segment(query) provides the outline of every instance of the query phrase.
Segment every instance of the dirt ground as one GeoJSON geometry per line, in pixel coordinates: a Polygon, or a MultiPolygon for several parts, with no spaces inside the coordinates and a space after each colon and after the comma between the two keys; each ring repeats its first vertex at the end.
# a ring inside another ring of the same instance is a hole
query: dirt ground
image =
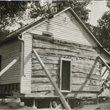
{"type": "MultiPolygon", "coordinates": [[[[73,109],[72,110],[110,110],[110,100],[104,103],[98,104],[97,105],[84,105],[84,107],[79,109],[79,108],[73,109]]],[[[23,108],[9,108],[8,106],[0,106],[0,110],[55,110],[55,109],[35,109],[30,107],[23,107],[23,108]]],[[[62,109],[58,109],[58,110],[62,110],[62,109]]],[[[63,110],[64,110],[64,109],[63,110]]]]}
{"type": "MultiPolygon", "coordinates": [[[[110,103],[102,103],[104,104],[91,105],[86,105],[82,108],[78,109],[79,108],[73,109],[71,110],[110,110],[110,103]]],[[[29,107],[17,108],[18,109],[12,108],[10,108],[6,106],[0,106],[0,110],[56,110],[54,109],[36,109],[29,107]]],[[[60,110],[62,109],[57,109],[60,110]]]]}

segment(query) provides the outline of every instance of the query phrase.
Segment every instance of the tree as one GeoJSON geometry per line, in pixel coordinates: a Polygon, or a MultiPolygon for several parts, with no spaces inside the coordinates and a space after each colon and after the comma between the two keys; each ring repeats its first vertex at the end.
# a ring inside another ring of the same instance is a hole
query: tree
{"type": "Polygon", "coordinates": [[[92,31],[93,33],[99,41],[103,46],[105,48],[109,51],[110,51],[110,12],[108,11],[106,12],[105,12],[101,18],[101,19],[98,20],[98,25],[96,27],[94,26],[92,31]]]}
{"type": "MultiPolygon", "coordinates": [[[[30,23],[30,22],[34,20],[31,13],[32,13],[32,12],[34,8],[34,6],[38,7],[40,6],[40,2],[38,1],[31,1],[33,2],[29,1],[0,1],[0,36],[1,34],[0,38],[8,34],[13,31],[14,31],[23,26],[30,23]]],[[[35,16],[38,17],[38,15],[35,16]]]]}
{"type": "Polygon", "coordinates": [[[49,3],[48,1],[42,6],[41,6],[39,1],[0,1],[0,36],[1,34],[0,39],[2,36],[2,38],[11,32],[16,30],[21,27],[27,24],[28,24],[38,17],[43,17],[47,18],[56,13],[70,6],[78,15],[83,21],[85,24],[88,19],[88,11],[89,10],[85,9],[85,6],[89,3],[87,2],[86,1],[82,3],[81,1],[81,3],[79,2],[67,0],[63,1],[58,1],[58,0],[56,1],[52,1],[52,3],[49,3]],[[55,5],[56,3],[55,8],[57,8],[57,12],[53,11],[54,5],[54,3],[55,5]],[[15,28],[16,26],[18,28],[15,28]],[[12,28],[13,26],[14,28],[12,28]]]}
{"type": "MultiPolygon", "coordinates": [[[[98,21],[98,25],[96,26],[92,26],[91,30],[100,43],[104,46],[103,47],[109,51],[110,51],[110,11],[106,11],[98,21]]],[[[110,1],[108,1],[107,4],[108,8],[110,8],[110,1]]]]}

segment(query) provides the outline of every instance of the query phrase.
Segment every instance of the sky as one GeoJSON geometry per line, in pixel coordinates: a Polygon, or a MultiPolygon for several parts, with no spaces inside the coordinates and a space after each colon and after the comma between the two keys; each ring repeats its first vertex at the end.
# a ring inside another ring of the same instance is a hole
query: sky
{"type": "Polygon", "coordinates": [[[90,14],[89,12],[89,20],[90,24],[94,25],[95,26],[97,25],[97,21],[100,17],[101,19],[101,17],[104,13],[105,12],[109,10],[107,6],[106,7],[107,3],[107,0],[101,0],[103,1],[99,0],[101,1],[92,1],[87,7],[87,9],[91,10],[90,14]]]}

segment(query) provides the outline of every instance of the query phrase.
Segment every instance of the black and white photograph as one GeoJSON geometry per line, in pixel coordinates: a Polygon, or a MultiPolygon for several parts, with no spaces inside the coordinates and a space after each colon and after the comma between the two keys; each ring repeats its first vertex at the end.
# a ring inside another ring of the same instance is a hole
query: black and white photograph
{"type": "Polygon", "coordinates": [[[110,0],[3,0],[5,1],[0,0],[0,110],[110,110],[110,0]]]}

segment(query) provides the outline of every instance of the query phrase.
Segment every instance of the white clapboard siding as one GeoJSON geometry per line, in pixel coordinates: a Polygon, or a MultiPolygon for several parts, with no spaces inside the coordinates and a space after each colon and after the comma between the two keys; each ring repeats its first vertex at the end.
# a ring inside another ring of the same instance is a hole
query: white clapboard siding
{"type": "Polygon", "coordinates": [[[22,76],[21,87],[22,85],[21,89],[21,93],[26,93],[26,94],[31,92],[31,72],[32,74],[31,70],[32,71],[31,67],[32,67],[31,57],[32,51],[32,36],[29,34],[25,33],[24,35],[23,33],[24,45],[24,76],[22,76]]]}
{"type": "MultiPolygon", "coordinates": [[[[18,57],[20,57],[20,41],[17,39],[13,40],[11,40],[2,44],[1,43],[0,51],[0,55],[2,55],[2,66],[1,68],[3,69],[10,63],[15,59],[18,57]]],[[[11,67],[2,75],[0,80],[0,84],[7,84],[16,83],[20,83],[20,61],[21,63],[20,59],[11,67]]]]}
{"type": "Polygon", "coordinates": [[[46,20],[43,24],[33,27],[35,28],[32,28],[32,31],[30,28],[30,33],[38,34],[42,35],[42,32],[45,31],[51,32],[53,34],[54,38],[62,40],[69,41],[80,44],[91,46],[95,47],[97,46],[95,42],[93,40],[88,34],[85,30],[81,25],[71,13],[71,11],[70,13],[68,9],[66,12],[64,12],[58,16],[53,17],[55,18],[49,19],[48,23],[46,20]]]}

